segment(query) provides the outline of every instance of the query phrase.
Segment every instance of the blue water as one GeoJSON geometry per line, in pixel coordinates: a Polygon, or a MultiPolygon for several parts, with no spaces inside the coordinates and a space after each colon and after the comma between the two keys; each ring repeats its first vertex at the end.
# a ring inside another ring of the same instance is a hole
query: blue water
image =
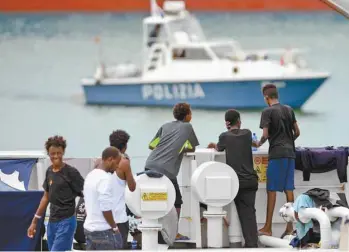
{"type": "MultiPolygon", "coordinates": [[[[1,135],[0,150],[42,149],[47,137],[54,134],[62,134],[68,140],[67,156],[80,157],[97,157],[108,144],[108,137],[112,130],[122,128],[130,133],[129,153],[133,159],[133,169],[138,170],[142,169],[144,158],[148,153],[147,144],[162,123],[172,119],[171,109],[113,107],[84,107],[80,78],[92,75],[98,62],[99,49],[94,42],[94,37],[98,35],[101,39],[101,56],[109,63],[117,63],[127,61],[137,62],[140,58],[141,42],[141,21],[146,14],[119,15],[106,13],[97,15],[70,14],[58,15],[0,15],[0,73],[1,78],[0,93],[0,129],[1,135]]],[[[238,40],[244,48],[284,48],[290,46],[310,49],[306,56],[309,64],[314,69],[332,72],[332,77],[309,101],[304,108],[304,112],[296,115],[301,129],[301,136],[297,142],[300,146],[348,145],[349,141],[347,107],[348,109],[349,77],[348,67],[349,57],[349,22],[338,14],[330,13],[260,13],[256,14],[216,13],[197,13],[208,38],[232,38],[238,40]]],[[[224,129],[224,111],[213,111],[193,110],[193,123],[202,147],[213,141],[217,141],[218,135],[224,129]]],[[[242,112],[242,123],[260,136],[261,132],[259,128],[260,112],[242,112]]]]}

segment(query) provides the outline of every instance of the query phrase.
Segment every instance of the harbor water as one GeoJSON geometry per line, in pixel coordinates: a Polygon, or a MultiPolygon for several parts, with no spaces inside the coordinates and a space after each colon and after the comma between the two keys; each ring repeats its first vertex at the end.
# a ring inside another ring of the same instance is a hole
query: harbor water
{"type": "MultiPolygon", "coordinates": [[[[108,63],[119,63],[127,61],[140,62],[142,30],[141,20],[148,14],[106,14],[30,14],[0,15],[0,73],[1,78],[0,93],[0,129],[1,135],[0,150],[34,150],[43,149],[44,141],[53,134],[62,134],[68,140],[67,157],[97,157],[108,144],[108,136],[114,129],[125,129],[131,136],[128,152],[132,159],[132,167],[135,172],[142,170],[145,159],[149,152],[147,148],[149,142],[162,123],[173,119],[171,108],[119,107],[97,107],[85,106],[80,85],[80,78],[92,75],[101,56],[108,63]],[[94,38],[100,37],[101,47],[96,46],[94,38]]],[[[306,56],[309,65],[315,69],[332,72],[332,76],[304,106],[304,111],[296,114],[301,131],[301,137],[296,141],[296,146],[344,146],[349,144],[348,124],[349,92],[349,22],[334,12],[322,13],[202,13],[196,14],[209,38],[230,38],[238,40],[244,48],[249,49],[297,47],[310,49],[306,56]]],[[[194,110],[192,122],[202,148],[212,141],[217,141],[219,133],[225,130],[224,111],[214,111],[194,110]]],[[[249,128],[260,137],[261,133],[259,127],[260,111],[242,111],[242,126],[249,128]]]]}

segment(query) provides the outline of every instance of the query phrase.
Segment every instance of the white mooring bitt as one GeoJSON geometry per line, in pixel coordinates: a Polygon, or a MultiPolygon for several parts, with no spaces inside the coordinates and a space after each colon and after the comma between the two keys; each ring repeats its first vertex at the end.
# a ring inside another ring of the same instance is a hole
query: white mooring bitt
{"type": "Polygon", "coordinates": [[[223,229],[222,231],[223,219],[227,213],[223,211],[223,207],[231,203],[237,194],[239,187],[239,180],[234,170],[226,164],[219,162],[209,161],[201,164],[194,172],[191,179],[191,185],[193,189],[195,197],[201,202],[207,205],[207,211],[204,212],[204,215],[207,219],[207,231],[208,247],[213,248],[223,248],[223,229]]]}
{"type": "Polygon", "coordinates": [[[152,251],[161,249],[158,243],[158,231],[162,230],[162,225],[157,221],[161,218],[167,215],[171,211],[174,206],[175,198],[176,195],[174,187],[171,181],[165,176],[155,176],[159,174],[152,175],[145,173],[136,177],[136,188],[134,192],[129,191],[128,187],[126,187],[125,198],[126,203],[131,211],[137,216],[142,217],[142,224],[138,226],[142,233],[142,250],[152,251]]]}

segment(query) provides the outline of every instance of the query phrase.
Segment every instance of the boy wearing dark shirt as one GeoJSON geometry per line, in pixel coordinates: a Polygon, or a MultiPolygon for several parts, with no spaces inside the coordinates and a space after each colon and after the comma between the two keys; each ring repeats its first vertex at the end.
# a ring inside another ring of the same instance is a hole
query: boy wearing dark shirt
{"type": "MultiPolygon", "coordinates": [[[[287,202],[294,202],[294,195],[293,193],[294,187],[295,151],[295,146],[294,142],[300,134],[300,131],[295,116],[294,112],[291,107],[280,104],[278,98],[278,92],[276,86],[271,84],[269,84],[263,87],[263,95],[265,100],[269,107],[263,110],[261,117],[260,128],[263,129],[263,134],[257,146],[261,146],[268,138],[269,144],[269,160],[267,172],[267,208],[266,223],[263,228],[259,231],[260,235],[272,236],[272,221],[276,198],[276,191],[285,192],[286,196],[287,202]]],[[[286,230],[282,236],[292,233],[293,229],[292,223],[288,223],[286,230]]]]}
{"type": "Polygon", "coordinates": [[[66,147],[66,141],[60,136],[49,137],[45,145],[48,154],[52,163],[52,165],[47,169],[44,184],[43,182],[44,193],[39,206],[28,230],[28,237],[33,238],[35,234],[38,219],[45,217],[45,210],[50,202],[50,216],[47,228],[47,240],[49,251],[70,251],[72,248],[73,239],[76,228],[75,205],[75,198],[78,196],[82,197],[82,195],[84,180],[77,169],[63,162],[63,157],[66,147]]]}
{"type": "Polygon", "coordinates": [[[258,177],[253,167],[252,146],[257,144],[252,142],[252,134],[250,130],[246,129],[241,129],[240,115],[238,111],[230,109],[226,112],[225,117],[226,125],[228,130],[219,136],[219,141],[217,144],[211,143],[208,148],[216,148],[217,151],[226,151],[226,163],[234,169],[239,179],[239,190],[234,200],[241,225],[242,231],[245,241],[245,248],[258,248],[258,241],[256,217],[255,203],[256,193],[258,189],[258,177]]]}

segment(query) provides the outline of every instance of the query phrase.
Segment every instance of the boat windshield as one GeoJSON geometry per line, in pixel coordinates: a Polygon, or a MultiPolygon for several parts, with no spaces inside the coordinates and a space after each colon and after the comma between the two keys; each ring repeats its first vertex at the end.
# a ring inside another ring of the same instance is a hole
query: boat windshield
{"type": "Polygon", "coordinates": [[[196,18],[188,14],[185,17],[172,20],[168,22],[168,25],[170,41],[176,42],[180,42],[179,38],[194,42],[201,42],[206,40],[202,29],[199,23],[196,18]],[[185,36],[185,38],[182,37],[185,36]]]}
{"type": "Polygon", "coordinates": [[[242,49],[237,45],[233,43],[223,43],[221,44],[211,45],[210,47],[215,54],[219,59],[233,59],[239,54],[240,54],[242,49]]]}

